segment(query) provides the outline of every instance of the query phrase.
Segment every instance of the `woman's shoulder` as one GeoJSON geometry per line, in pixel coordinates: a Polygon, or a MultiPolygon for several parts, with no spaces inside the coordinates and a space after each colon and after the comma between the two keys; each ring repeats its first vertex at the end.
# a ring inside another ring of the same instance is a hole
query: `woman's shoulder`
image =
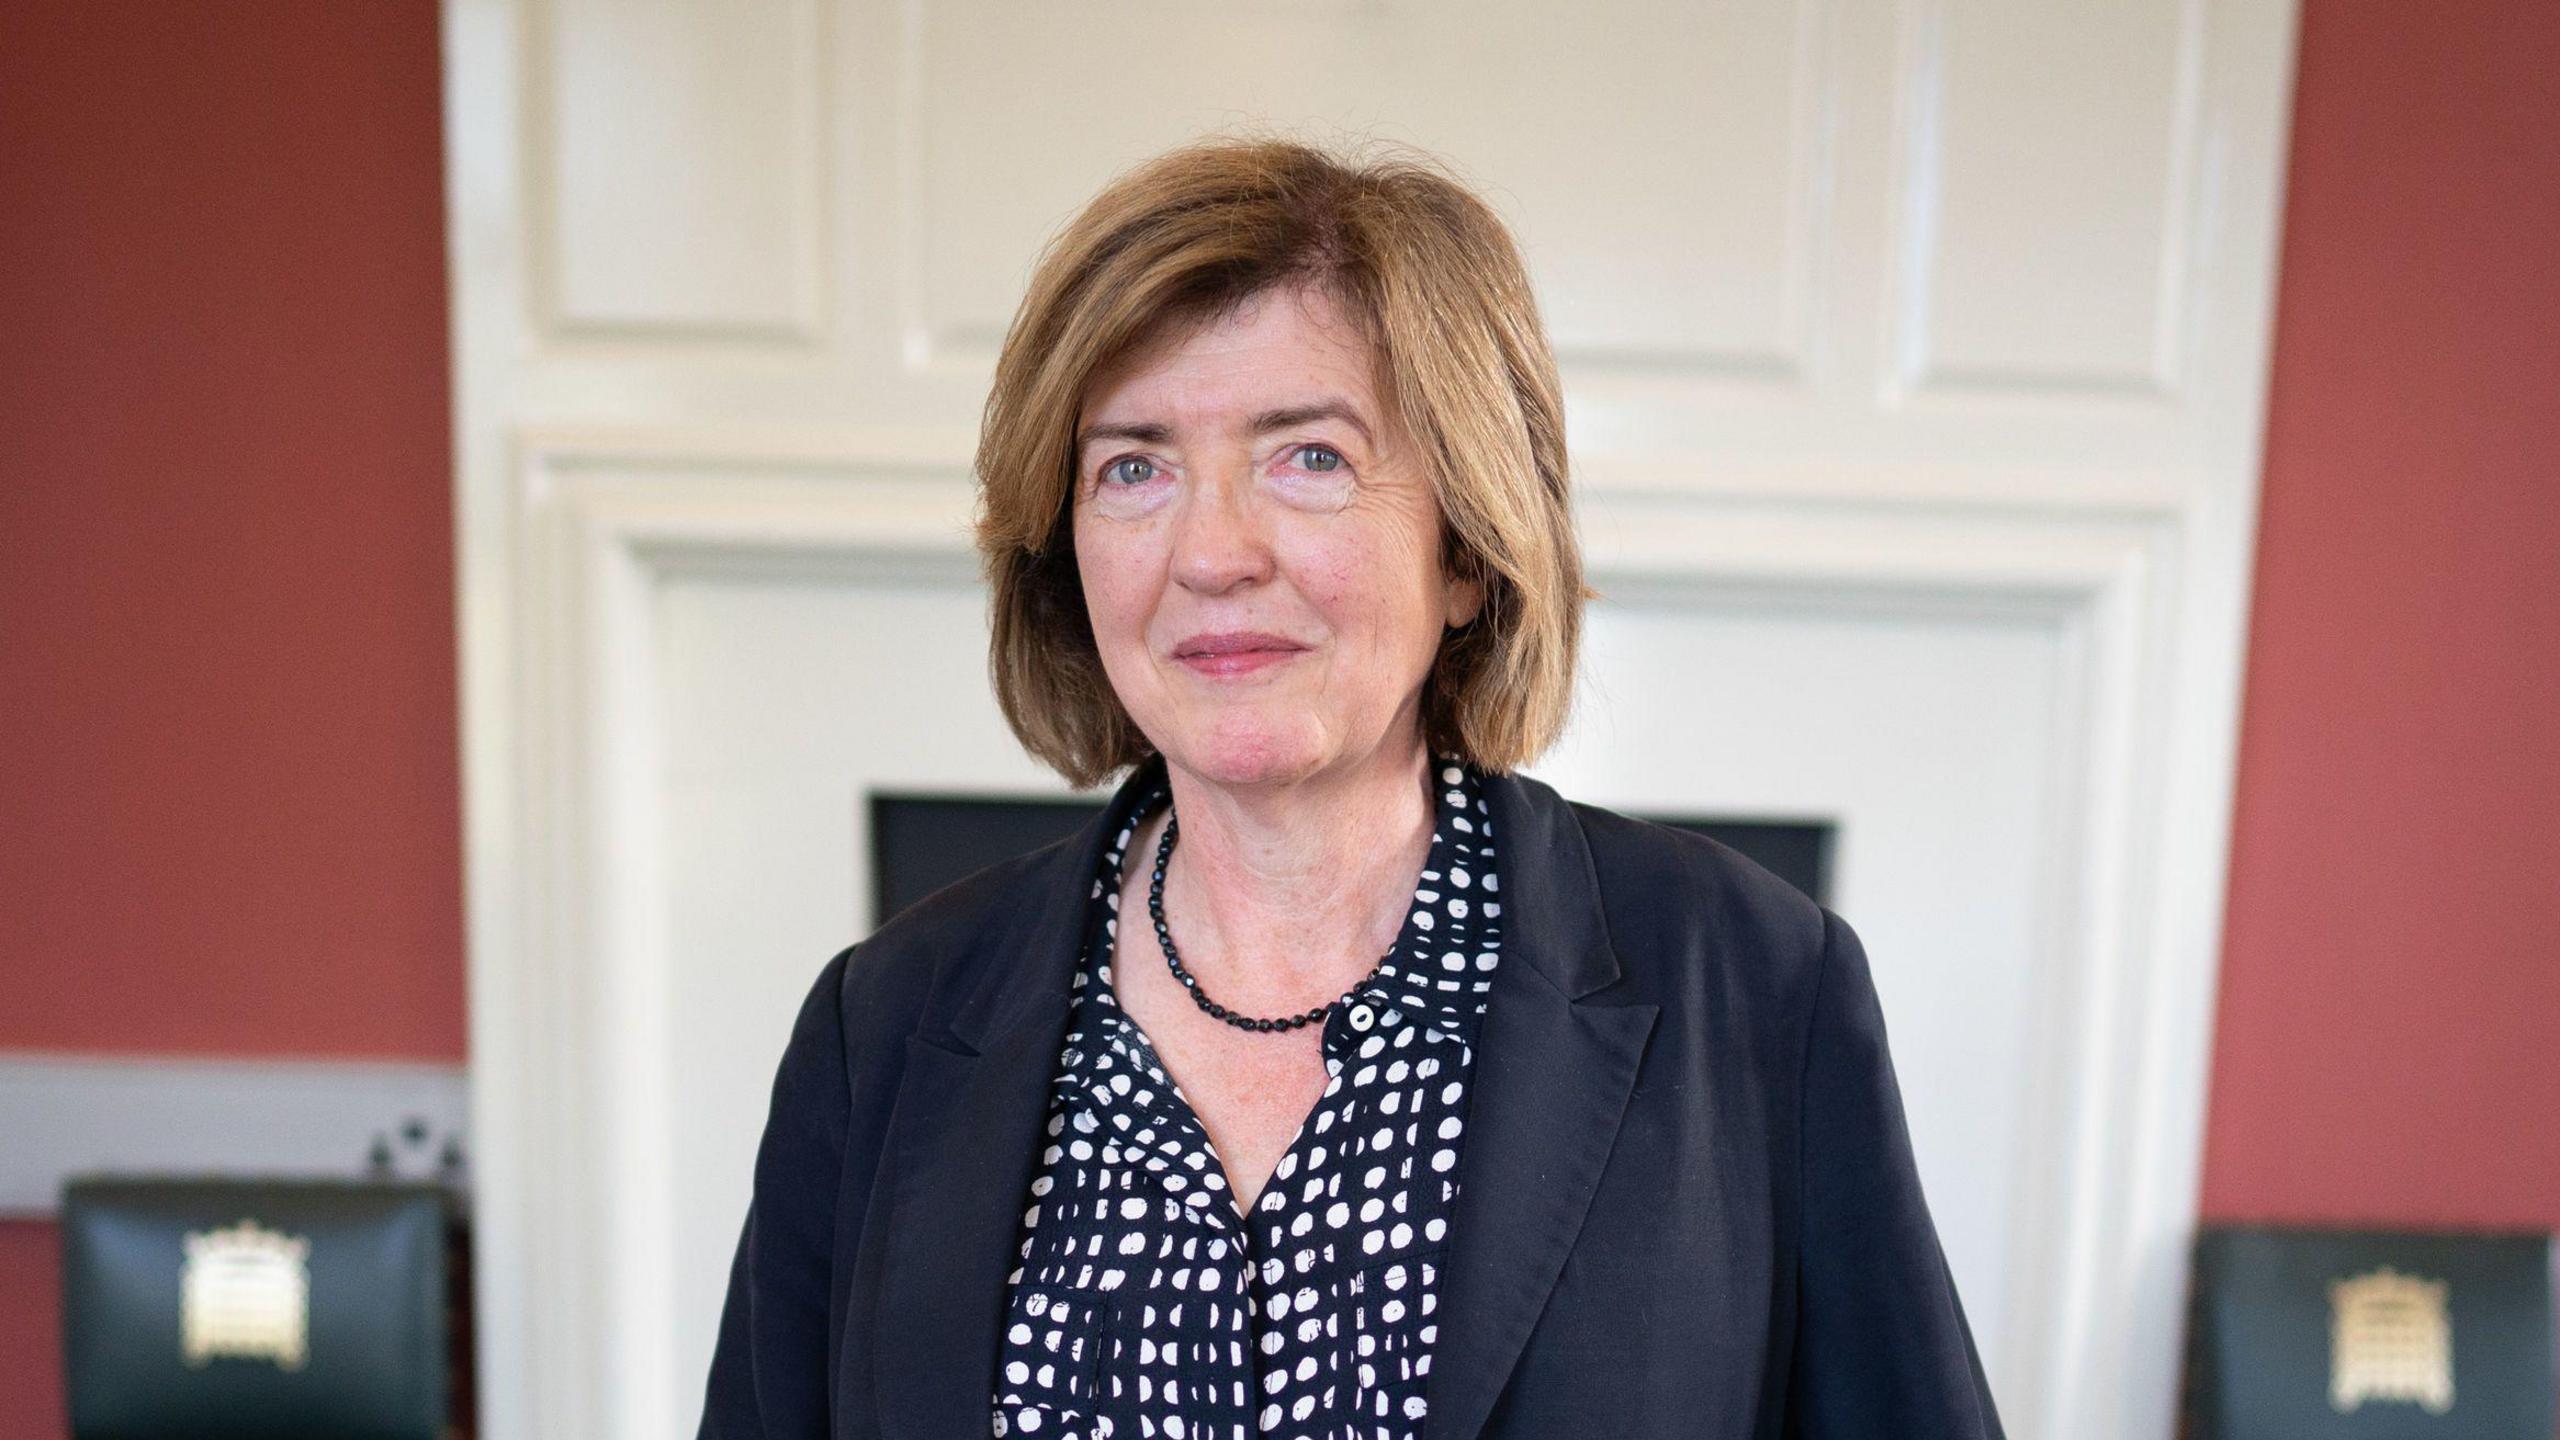
{"type": "Polygon", "coordinates": [[[1653,895],[1696,918],[1726,917],[1820,942],[1821,907],[1800,888],[1734,847],[1706,834],[1633,816],[1589,802],[1568,800],[1591,849],[1598,878],[1611,897],[1653,895]]]}
{"type": "Polygon", "coordinates": [[[1732,846],[1712,837],[1581,801],[1568,801],[1588,848],[1610,942],[1627,980],[1642,989],[1674,996],[1710,991],[1729,1001],[1755,997],[1789,1013],[1807,999],[1840,919],[1792,883],[1732,846]]]}
{"type": "Polygon", "coordinates": [[[971,993],[984,966],[1001,963],[1006,952],[1031,940],[1032,922],[1049,908],[1061,865],[1072,859],[1078,836],[1071,836],[995,862],[947,883],[906,905],[836,957],[839,998],[849,1038],[893,1041],[930,1026],[932,1006],[971,993]]]}

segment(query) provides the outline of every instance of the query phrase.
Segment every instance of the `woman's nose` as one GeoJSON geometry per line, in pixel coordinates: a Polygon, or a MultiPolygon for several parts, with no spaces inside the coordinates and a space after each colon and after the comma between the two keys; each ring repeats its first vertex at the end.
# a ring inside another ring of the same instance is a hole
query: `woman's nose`
{"type": "Polygon", "coordinates": [[[1268,576],[1273,561],[1260,510],[1251,496],[1248,476],[1207,475],[1185,496],[1174,526],[1172,566],[1176,581],[1200,593],[1215,595],[1268,576]]]}

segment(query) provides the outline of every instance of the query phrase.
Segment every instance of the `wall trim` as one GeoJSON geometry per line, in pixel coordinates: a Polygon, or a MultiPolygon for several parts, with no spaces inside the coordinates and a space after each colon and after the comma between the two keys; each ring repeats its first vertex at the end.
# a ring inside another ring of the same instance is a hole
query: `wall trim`
{"type": "Polygon", "coordinates": [[[0,1052],[0,1219],[47,1219],[57,1213],[62,1182],[83,1173],[359,1178],[368,1174],[367,1159],[377,1135],[389,1139],[397,1178],[430,1179],[448,1138],[467,1143],[467,1079],[460,1064],[0,1052]],[[400,1132],[412,1117],[422,1125],[426,1139],[413,1145],[400,1132]]]}

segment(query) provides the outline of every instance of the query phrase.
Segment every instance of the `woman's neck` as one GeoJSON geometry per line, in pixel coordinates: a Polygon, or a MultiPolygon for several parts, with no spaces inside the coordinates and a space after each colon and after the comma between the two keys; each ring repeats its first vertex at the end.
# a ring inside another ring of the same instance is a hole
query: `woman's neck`
{"type": "MultiPolygon", "coordinates": [[[[1418,740],[1284,786],[1226,787],[1169,764],[1168,775],[1181,825],[1165,886],[1166,919],[1186,967],[1233,1009],[1263,1015],[1320,1002],[1364,977],[1401,930],[1428,847],[1435,815],[1433,757],[1418,740]]],[[[1149,925],[1144,898],[1164,820],[1160,810],[1133,840],[1127,862],[1137,909],[1123,898],[1123,922],[1149,925]]]]}

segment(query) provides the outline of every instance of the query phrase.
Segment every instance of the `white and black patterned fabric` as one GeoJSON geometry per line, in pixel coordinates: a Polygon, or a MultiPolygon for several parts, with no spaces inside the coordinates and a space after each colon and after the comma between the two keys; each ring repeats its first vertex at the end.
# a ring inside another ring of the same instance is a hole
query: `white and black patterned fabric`
{"type": "Polygon", "coordinates": [[[1162,787],[1139,797],[1119,822],[1093,886],[1087,935],[1036,1172],[1020,1227],[1020,1266],[1010,1274],[993,1421],[994,1435],[1141,1440],[1239,1440],[1255,1436],[1408,1440],[1420,1434],[1476,1036],[1500,954],[1501,902],[1483,774],[1447,754],[1435,757],[1435,831],[1403,929],[1380,967],[1321,1022],[1328,1083],[1251,1210],[1240,1214],[1202,1124],[1141,1031],[1116,1002],[1111,966],[1125,853],[1139,823],[1166,801],[1162,787]]]}

